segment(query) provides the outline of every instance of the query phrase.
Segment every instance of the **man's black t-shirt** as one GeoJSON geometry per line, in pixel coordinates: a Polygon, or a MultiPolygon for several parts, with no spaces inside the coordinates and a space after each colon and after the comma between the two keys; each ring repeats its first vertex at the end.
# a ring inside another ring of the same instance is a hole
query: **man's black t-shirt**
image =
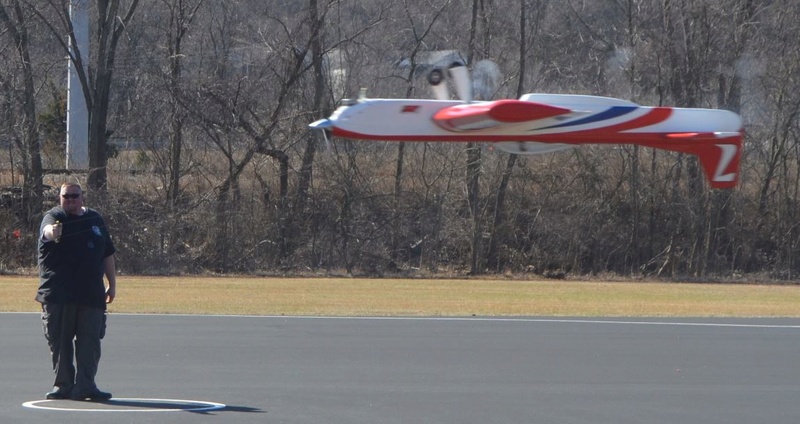
{"type": "Polygon", "coordinates": [[[46,213],[41,224],[38,246],[39,259],[40,286],[35,300],[44,303],[72,303],[105,309],[104,259],[116,252],[103,218],[94,210],[85,207],[83,215],[69,215],[58,205],[46,213]],[[57,221],[62,224],[62,233],[58,241],[44,241],[42,236],[44,227],[57,221]]]}

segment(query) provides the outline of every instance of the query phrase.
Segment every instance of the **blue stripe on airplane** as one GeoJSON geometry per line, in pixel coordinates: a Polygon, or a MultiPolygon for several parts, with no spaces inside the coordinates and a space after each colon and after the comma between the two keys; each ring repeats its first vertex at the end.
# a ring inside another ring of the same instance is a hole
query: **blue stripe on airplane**
{"type": "Polygon", "coordinates": [[[589,124],[615,118],[628,114],[639,108],[636,106],[614,106],[604,111],[581,119],[580,119],[559,124],[544,128],[543,129],[561,128],[589,124]]]}

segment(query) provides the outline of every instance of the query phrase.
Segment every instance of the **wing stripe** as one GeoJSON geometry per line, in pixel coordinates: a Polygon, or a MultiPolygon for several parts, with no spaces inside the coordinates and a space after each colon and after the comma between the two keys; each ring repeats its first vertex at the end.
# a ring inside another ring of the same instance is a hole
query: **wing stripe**
{"type": "Polygon", "coordinates": [[[542,129],[562,128],[588,124],[616,118],[630,113],[640,108],[639,107],[633,106],[614,106],[602,112],[580,119],[544,128],[542,129]]]}

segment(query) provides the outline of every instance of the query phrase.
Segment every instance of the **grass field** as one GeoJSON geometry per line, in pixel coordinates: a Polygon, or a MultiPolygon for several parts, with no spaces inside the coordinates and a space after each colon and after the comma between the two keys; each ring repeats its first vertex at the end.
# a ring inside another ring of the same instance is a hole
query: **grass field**
{"type": "MultiPolygon", "coordinates": [[[[502,280],[313,278],[155,277],[119,276],[118,280],[117,299],[109,308],[110,312],[133,313],[270,315],[397,316],[475,316],[676,317],[800,317],[800,285],[705,284],[636,282],[534,281],[502,280]]],[[[38,284],[37,277],[0,276],[0,311],[9,312],[39,311],[39,306],[33,299],[38,284]]]]}

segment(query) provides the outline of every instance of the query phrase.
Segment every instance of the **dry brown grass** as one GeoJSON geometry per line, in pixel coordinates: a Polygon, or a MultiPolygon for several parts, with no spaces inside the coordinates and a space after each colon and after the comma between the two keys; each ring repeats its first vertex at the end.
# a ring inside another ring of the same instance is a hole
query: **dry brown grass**
{"type": "MultiPolygon", "coordinates": [[[[134,313],[271,315],[396,316],[512,316],[727,317],[800,317],[800,286],[763,285],[552,281],[363,279],[352,278],[147,277],[119,276],[118,298],[110,307],[111,312],[134,313]]],[[[36,277],[19,277],[1,276],[0,281],[0,311],[38,311],[38,305],[33,299],[37,284],[36,277]]]]}

